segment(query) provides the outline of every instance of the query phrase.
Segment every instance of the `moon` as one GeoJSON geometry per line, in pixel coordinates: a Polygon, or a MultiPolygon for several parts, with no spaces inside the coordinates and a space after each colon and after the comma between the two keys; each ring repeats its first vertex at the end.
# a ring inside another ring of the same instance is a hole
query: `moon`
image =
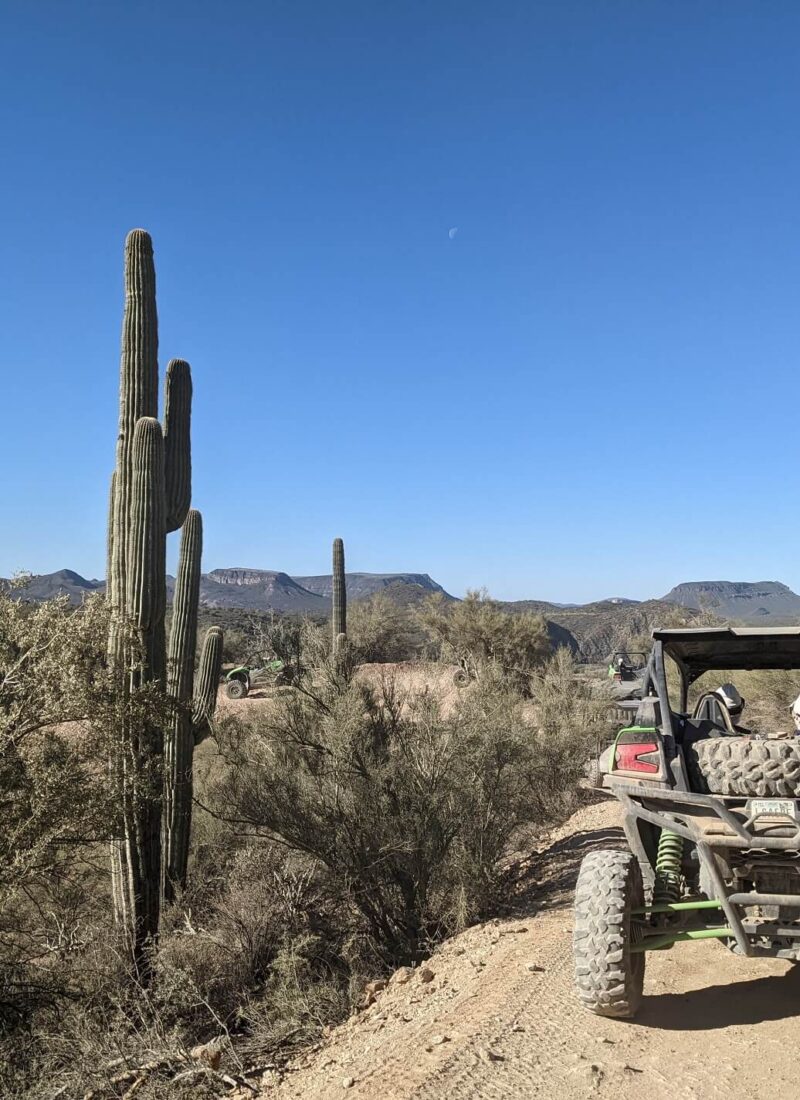
{"type": "Polygon", "coordinates": [[[450,240],[454,239],[459,231],[457,226],[455,227],[451,227],[448,231],[448,236],[450,240]]]}

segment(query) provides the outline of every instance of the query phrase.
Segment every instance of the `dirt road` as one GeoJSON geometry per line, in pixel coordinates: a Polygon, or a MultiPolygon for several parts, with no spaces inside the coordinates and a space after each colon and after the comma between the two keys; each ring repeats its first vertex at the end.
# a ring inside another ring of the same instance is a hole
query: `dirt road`
{"type": "Polygon", "coordinates": [[[322,1049],[305,1057],[282,1083],[266,1084],[265,1097],[320,1099],[342,1097],[376,1100],[520,1100],[529,1098],[642,1097],[659,1100],[794,1096],[800,1092],[796,1054],[800,1020],[800,968],[782,961],[738,959],[717,943],[687,943],[648,955],[644,1005],[635,1023],[598,1019],[577,1006],[571,990],[571,892],[580,859],[589,847],[615,846],[619,841],[617,804],[609,800],[581,809],[554,837],[550,851],[531,866],[529,899],[522,895],[522,917],[470,930],[446,944],[429,961],[430,980],[420,969],[402,984],[397,974],[373,1005],[336,1030],[322,1049]]]}

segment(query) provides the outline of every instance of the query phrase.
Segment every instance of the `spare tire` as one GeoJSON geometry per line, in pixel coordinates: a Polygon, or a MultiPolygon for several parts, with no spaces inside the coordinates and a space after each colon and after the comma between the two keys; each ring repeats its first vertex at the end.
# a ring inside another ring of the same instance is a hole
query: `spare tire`
{"type": "Polygon", "coordinates": [[[800,745],[797,740],[757,739],[730,736],[699,740],[686,748],[686,761],[693,790],[704,793],[761,797],[800,797],[800,745]]]}

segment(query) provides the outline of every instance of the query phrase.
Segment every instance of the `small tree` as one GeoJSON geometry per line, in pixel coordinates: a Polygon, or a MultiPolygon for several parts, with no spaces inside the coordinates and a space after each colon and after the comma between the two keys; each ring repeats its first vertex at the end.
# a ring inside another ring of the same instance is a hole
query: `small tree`
{"type": "Polygon", "coordinates": [[[481,679],[488,669],[492,669],[523,694],[528,694],[530,677],[552,651],[544,618],[538,614],[508,612],[485,592],[469,591],[463,601],[449,602],[439,593],[429,598],[419,611],[419,619],[438,645],[442,655],[461,664],[473,678],[481,679]]]}
{"type": "Polygon", "coordinates": [[[348,640],[361,662],[370,663],[395,662],[407,660],[419,650],[421,637],[419,628],[408,609],[401,607],[384,592],[378,591],[368,598],[351,602],[348,612],[348,640]]]}

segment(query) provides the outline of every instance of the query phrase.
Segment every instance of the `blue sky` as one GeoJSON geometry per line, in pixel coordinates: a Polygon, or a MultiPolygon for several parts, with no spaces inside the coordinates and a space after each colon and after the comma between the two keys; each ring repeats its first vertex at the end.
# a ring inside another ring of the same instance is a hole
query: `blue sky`
{"type": "Polygon", "coordinates": [[[780,579],[800,589],[796,476],[800,282],[800,6],[792,2],[577,0],[374,2],[62,2],[3,3],[0,45],[0,376],[2,383],[0,574],[71,567],[90,577],[103,572],[106,499],[116,428],[123,240],[128,229],[143,225],[155,238],[162,358],[189,358],[194,370],[194,504],[205,514],[205,568],[242,565],[313,574],[328,569],[330,538],[344,536],[350,569],[428,571],[452,592],[484,584],[497,597],[566,600],[657,595],[686,579],[780,579]]]}

